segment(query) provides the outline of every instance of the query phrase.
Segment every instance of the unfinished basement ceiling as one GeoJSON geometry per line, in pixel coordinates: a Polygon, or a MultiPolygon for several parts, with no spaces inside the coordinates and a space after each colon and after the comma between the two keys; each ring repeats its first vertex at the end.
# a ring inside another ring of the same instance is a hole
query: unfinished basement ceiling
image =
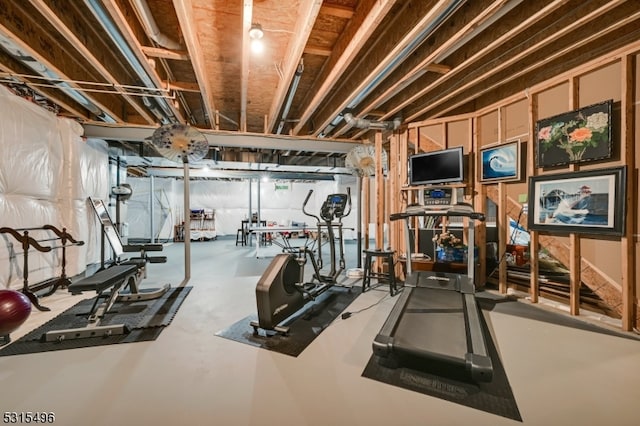
{"type": "MultiPolygon", "coordinates": [[[[476,0],[472,1],[402,0],[0,0],[0,81],[22,94],[29,91],[40,103],[86,124],[156,128],[162,123],[180,122],[211,131],[266,133],[310,137],[326,140],[345,139],[357,142],[371,138],[371,130],[359,125],[375,123],[377,128],[389,129],[398,124],[474,111],[640,38],[640,1],[556,0],[476,0]],[[249,33],[252,24],[259,24],[264,32],[262,55],[252,54],[249,33]]],[[[245,162],[252,152],[260,162],[265,154],[280,159],[288,151],[266,147],[224,149],[223,145],[221,153],[245,162]]],[[[345,154],[328,152],[324,144],[320,156],[312,149],[299,152],[300,157],[319,157],[322,164],[327,157],[345,154]]]]}

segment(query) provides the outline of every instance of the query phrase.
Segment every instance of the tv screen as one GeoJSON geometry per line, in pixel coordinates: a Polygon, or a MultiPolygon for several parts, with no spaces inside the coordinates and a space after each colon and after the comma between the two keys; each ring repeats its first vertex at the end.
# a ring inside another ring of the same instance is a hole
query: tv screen
{"type": "Polygon", "coordinates": [[[463,165],[463,147],[454,148],[418,154],[409,157],[409,185],[421,185],[447,183],[462,182],[464,178],[463,165]]]}

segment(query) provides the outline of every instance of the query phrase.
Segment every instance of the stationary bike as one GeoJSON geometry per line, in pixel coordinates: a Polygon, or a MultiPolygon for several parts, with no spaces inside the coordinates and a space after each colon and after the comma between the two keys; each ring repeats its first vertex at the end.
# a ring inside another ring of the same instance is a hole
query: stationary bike
{"type": "Polygon", "coordinates": [[[300,247],[298,253],[286,253],[278,254],[269,265],[258,282],[256,288],[256,297],[258,316],[258,321],[250,321],[256,335],[260,328],[266,331],[274,331],[284,335],[288,334],[289,328],[279,324],[303,307],[308,301],[313,300],[337,283],[337,278],[345,267],[343,246],[342,221],[351,211],[351,200],[349,187],[346,194],[332,194],[327,197],[320,210],[320,218],[306,211],[306,206],[313,192],[310,190],[303,204],[303,212],[307,215],[317,219],[318,229],[316,241],[318,247],[322,246],[322,229],[326,228],[328,242],[331,253],[331,265],[329,273],[325,275],[321,274],[321,263],[317,261],[314,253],[307,245],[300,247]],[[308,259],[310,260],[314,271],[312,282],[304,282],[304,269],[308,259]],[[339,265],[336,267],[336,228],[340,246],[340,254],[339,265]]]}

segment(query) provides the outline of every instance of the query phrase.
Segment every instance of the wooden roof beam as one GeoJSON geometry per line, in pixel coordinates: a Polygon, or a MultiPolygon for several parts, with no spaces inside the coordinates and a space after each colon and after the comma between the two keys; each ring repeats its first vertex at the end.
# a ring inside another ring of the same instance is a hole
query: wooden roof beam
{"type": "Polygon", "coordinates": [[[396,25],[389,28],[384,35],[384,40],[380,42],[376,49],[375,59],[362,63],[355,72],[350,75],[349,81],[344,81],[340,94],[335,100],[323,102],[322,106],[316,105],[314,109],[320,109],[314,113],[317,126],[314,130],[314,136],[318,136],[358,97],[387,71],[389,67],[398,64],[399,56],[428,28],[433,25],[434,21],[451,7],[450,1],[444,0],[438,0],[435,4],[427,3],[419,3],[415,8],[406,6],[402,8],[394,18],[406,24],[400,26],[396,25]]]}
{"type": "MultiPolygon", "coordinates": [[[[561,7],[567,0],[556,0],[541,8],[537,5],[531,4],[533,10],[529,17],[507,31],[501,36],[495,39],[477,51],[470,57],[434,82],[393,107],[389,108],[387,117],[390,117],[402,110],[437,86],[459,74],[475,63],[480,58],[485,56],[502,44],[513,38],[540,19],[561,7]]],[[[406,122],[412,121],[405,117],[406,122]]]]}
{"type": "MultiPolygon", "coordinates": [[[[135,55],[146,73],[154,84],[156,88],[162,87],[162,80],[156,71],[151,65],[142,50],[142,46],[139,42],[122,11],[115,0],[102,0],[103,5],[123,37],[135,55]]],[[[177,119],[181,122],[186,121],[181,111],[175,106],[173,102],[167,102],[168,106],[177,119]]]]}
{"type": "MultiPolygon", "coordinates": [[[[150,57],[154,57],[166,59],[177,60],[189,60],[189,56],[188,52],[184,51],[180,51],[161,48],[146,46],[140,46],[144,54],[150,57]]],[[[43,1],[39,0],[37,1],[43,1]]]]}
{"type": "Polygon", "coordinates": [[[293,134],[297,135],[320,105],[329,91],[341,77],[360,51],[380,22],[396,2],[396,0],[362,0],[358,6],[351,22],[334,47],[334,51],[328,60],[324,69],[328,71],[322,73],[317,80],[321,82],[310,91],[315,94],[300,116],[300,122],[293,128],[293,134]]]}
{"type": "MultiPolygon", "coordinates": [[[[90,118],[86,112],[82,111],[72,104],[65,100],[61,97],[54,94],[54,89],[57,93],[58,89],[43,88],[37,85],[32,84],[28,81],[22,78],[19,78],[21,84],[23,84],[35,92],[59,106],[76,117],[83,120],[89,120],[90,118]]],[[[10,75],[17,75],[22,74],[18,70],[2,62],[2,53],[0,53],[0,71],[5,72],[10,75]]]]}
{"type": "Polygon", "coordinates": [[[173,4],[175,9],[187,49],[196,77],[196,79],[200,87],[205,110],[208,117],[210,126],[213,127],[213,123],[216,109],[212,91],[209,82],[204,65],[204,60],[197,34],[194,33],[195,27],[191,24],[194,22],[193,9],[193,5],[191,0],[173,0],[173,4]]]}
{"type": "Polygon", "coordinates": [[[240,112],[239,132],[247,132],[247,102],[249,79],[249,65],[251,53],[251,40],[249,34],[252,25],[253,5],[253,0],[243,0],[242,17],[242,46],[241,59],[240,112]]]}
{"type": "Polygon", "coordinates": [[[320,56],[325,56],[327,57],[331,55],[332,51],[332,49],[324,47],[318,46],[306,45],[304,49],[303,53],[308,54],[320,56]]]}
{"type": "Polygon", "coordinates": [[[294,35],[291,40],[285,56],[286,62],[283,67],[283,77],[279,83],[270,108],[268,118],[268,130],[273,129],[275,125],[280,118],[279,114],[288,92],[295,73],[305,50],[305,47],[318,15],[322,7],[322,0],[307,0],[300,2],[298,13],[298,17],[294,31],[294,35]]]}
{"type": "MultiPolygon", "coordinates": [[[[69,82],[67,84],[69,89],[80,90],[78,84],[74,83],[75,79],[69,75],[88,81],[95,80],[95,76],[90,76],[84,68],[70,57],[65,47],[54,43],[47,44],[48,48],[38,51],[34,49],[44,44],[38,25],[37,16],[27,15],[25,11],[10,2],[4,10],[5,15],[12,16],[0,25],[0,31],[7,37],[22,51],[26,53],[53,73],[59,78],[69,82]],[[63,65],[64,69],[54,66],[54,61],[63,65]],[[69,58],[69,61],[61,61],[60,58],[69,58]],[[19,27],[14,26],[16,22],[20,23],[19,27]]],[[[120,112],[122,108],[121,101],[110,95],[96,93],[92,95],[83,94],[84,98],[95,106],[101,112],[91,111],[95,115],[102,113],[108,114],[115,122],[123,122],[120,112]]],[[[85,109],[90,110],[89,105],[82,105],[85,109]]],[[[73,100],[81,104],[78,99],[73,100]]]]}
{"type": "MultiPolygon", "coordinates": [[[[561,56],[598,37],[635,20],[640,19],[640,12],[632,12],[638,6],[633,2],[625,4],[630,10],[626,19],[617,23],[615,26],[603,28],[596,31],[589,27],[588,23],[625,2],[621,0],[617,0],[609,3],[591,12],[580,17],[556,32],[515,55],[479,78],[472,80],[430,103],[428,107],[421,108],[406,118],[408,121],[415,120],[431,108],[435,106],[440,105],[461,93],[469,87],[478,83],[514,64],[561,37],[575,30],[580,29],[585,33],[583,37],[573,45],[560,52],[555,52],[542,63],[546,63],[561,56]]],[[[510,76],[509,80],[515,79],[531,71],[533,67],[522,69],[516,74],[510,76]]],[[[451,78],[451,74],[459,74],[452,72],[442,77],[433,84],[436,84],[443,79],[451,78]]],[[[486,87],[476,95],[478,96],[495,88],[486,87]]],[[[453,71],[459,71],[465,67],[459,66],[453,71]]],[[[535,23],[540,17],[530,22],[535,23]]],[[[535,66],[541,66],[541,62],[535,66]]],[[[446,110],[452,110],[452,106],[446,110]]],[[[485,56],[489,52],[484,52],[485,56]]],[[[468,61],[473,60],[469,57],[468,61]]],[[[428,86],[425,90],[432,87],[428,86]]]]}
{"type": "MultiPolygon", "coordinates": [[[[504,6],[504,0],[494,0],[489,5],[475,4],[479,11],[477,14],[473,13],[471,19],[451,36],[447,37],[442,43],[436,43],[436,47],[424,58],[416,63],[406,71],[405,66],[399,79],[392,83],[387,83],[389,87],[369,102],[359,110],[358,117],[365,115],[370,111],[379,107],[398,93],[405,88],[417,78],[425,72],[431,71],[441,74],[445,74],[451,70],[451,66],[435,64],[434,61],[445,52],[478,28],[484,22],[488,21],[490,17],[496,13],[500,8],[504,6]]],[[[346,125],[332,135],[340,136],[349,129],[346,125]]],[[[365,132],[360,131],[353,137],[358,137],[365,132]]],[[[385,83],[381,83],[384,88],[385,83]]]]}
{"type": "Polygon", "coordinates": [[[113,85],[114,89],[122,94],[123,99],[137,111],[148,123],[152,124],[156,122],[155,118],[136,100],[131,96],[127,95],[121,87],[118,79],[99,61],[88,47],[86,42],[79,40],[75,34],[67,27],[53,10],[42,0],[30,0],[31,3],[68,42],[103,76],[107,81],[113,85]]]}
{"type": "Polygon", "coordinates": [[[320,9],[320,13],[340,18],[347,19],[351,19],[355,13],[353,9],[349,7],[338,5],[332,5],[324,4],[320,9]]]}
{"type": "Polygon", "coordinates": [[[171,81],[163,81],[163,84],[166,89],[171,90],[181,91],[185,92],[200,93],[200,86],[196,83],[185,82],[171,81]]]}

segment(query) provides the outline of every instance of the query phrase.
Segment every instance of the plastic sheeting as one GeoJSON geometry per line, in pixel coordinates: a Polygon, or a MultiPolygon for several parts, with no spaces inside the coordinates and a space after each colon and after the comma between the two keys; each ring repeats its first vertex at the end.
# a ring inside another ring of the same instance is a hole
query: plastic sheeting
{"type": "MultiPolygon", "coordinates": [[[[355,227],[357,214],[356,179],[345,179],[341,182],[329,181],[306,182],[288,181],[248,182],[250,181],[200,180],[190,182],[190,209],[211,209],[215,211],[215,230],[217,235],[235,235],[243,219],[248,219],[251,213],[258,212],[258,189],[260,193],[260,219],[269,222],[288,227],[293,222],[304,222],[311,226],[316,226],[315,219],[303,214],[302,205],[310,189],[314,190],[306,209],[317,216],[321,206],[327,195],[338,192],[346,192],[347,185],[351,188],[353,205],[351,214],[344,220],[345,227],[354,229],[345,231],[345,238],[355,238],[355,227]],[[251,212],[249,210],[249,194],[251,190],[251,212]]],[[[173,178],[154,178],[153,186],[154,196],[150,197],[151,186],[150,178],[129,178],[128,183],[132,185],[133,195],[129,201],[127,219],[130,239],[147,240],[151,237],[150,203],[153,198],[154,224],[153,231],[155,239],[162,241],[173,239],[174,225],[179,224],[184,220],[183,203],[184,181],[173,178]]]]}
{"type": "MultiPolygon", "coordinates": [[[[104,196],[108,190],[108,157],[106,141],[85,141],[82,137],[82,128],[77,122],[59,117],[35,104],[16,96],[6,88],[0,86],[0,227],[20,228],[34,228],[49,224],[61,229],[65,228],[75,238],[86,242],[85,246],[72,246],[67,249],[66,273],[69,277],[83,272],[87,264],[97,261],[99,256],[94,220],[86,202],[88,196],[104,196]]],[[[0,288],[21,288],[23,279],[23,251],[20,243],[9,234],[3,233],[0,237],[0,288]]],[[[44,254],[31,248],[28,253],[30,284],[61,275],[61,250],[56,249],[44,254]]],[[[38,240],[49,239],[56,236],[49,231],[33,230],[29,235],[38,240]]],[[[42,244],[59,245],[54,240],[42,244]]]]}

